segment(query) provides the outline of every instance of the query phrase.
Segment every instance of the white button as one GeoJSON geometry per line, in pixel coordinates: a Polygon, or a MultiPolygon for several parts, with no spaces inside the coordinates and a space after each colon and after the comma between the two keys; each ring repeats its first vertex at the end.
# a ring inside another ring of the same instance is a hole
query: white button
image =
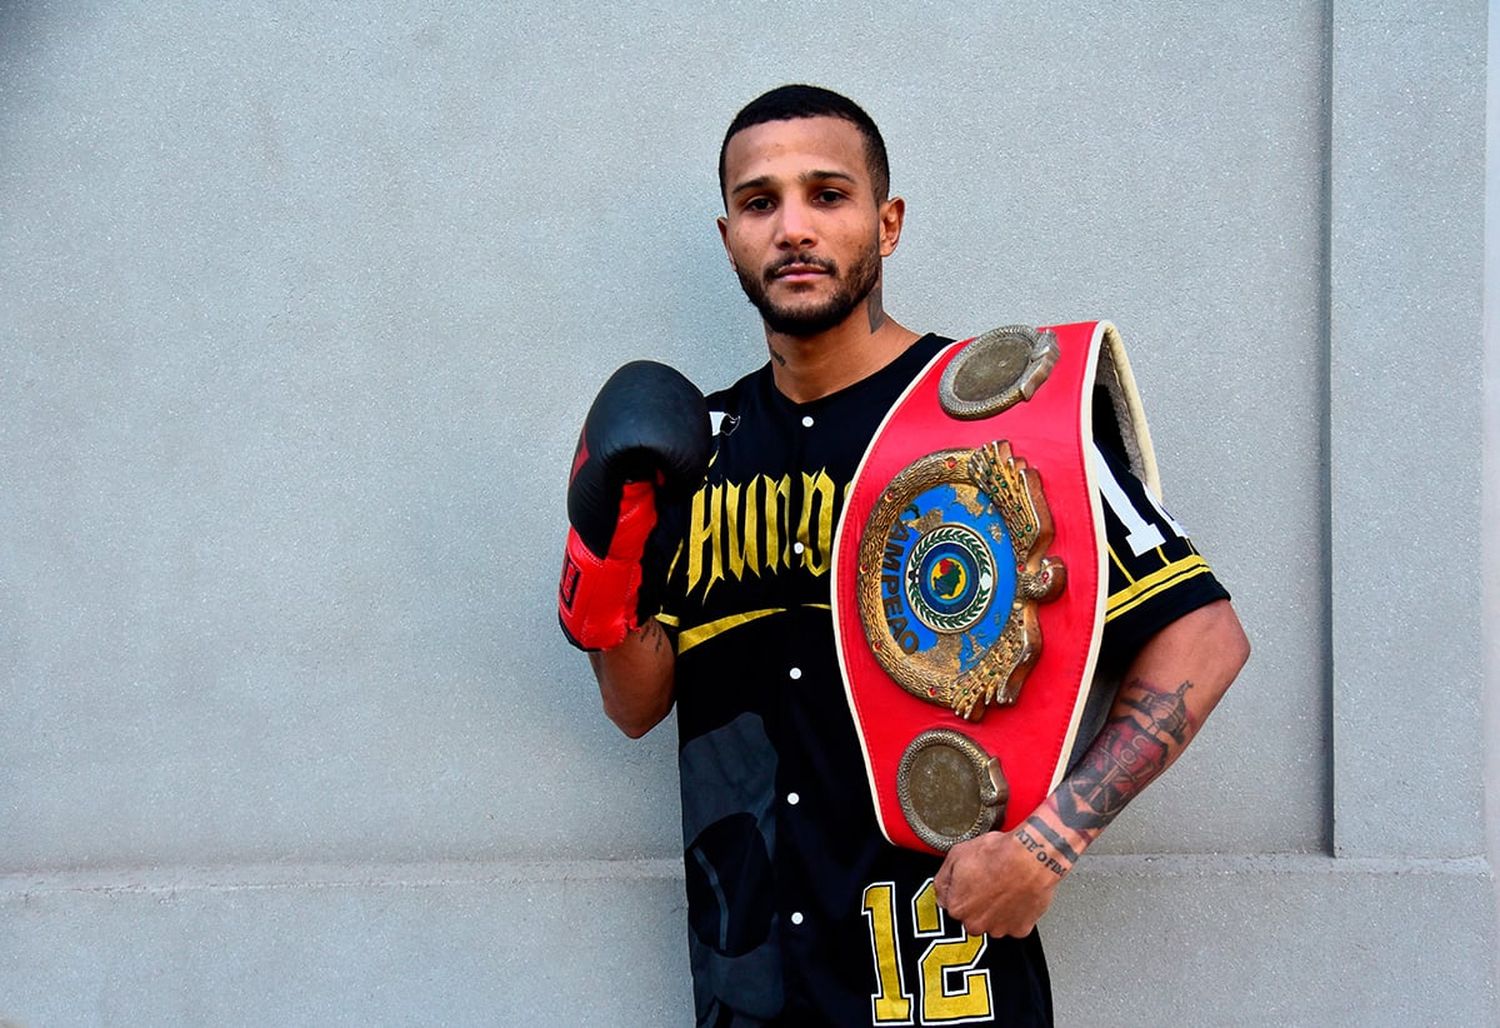
{"type": "Polygon", "coordinates": [[[789,677],[793,680],[799,680],[803,674],[799,667],[793,667],[789,669],[789,677]]]}
{"type": "Polygon", "coordinates": [[[789,805],[796,806],[800,801],[800,796],[795,792],[790,792],[786,797],[786,801],[789,805]]]}
{"type": "Polygon", "coordinates": [[[814,424],[814,420],[813,417],[809,415],[805,415],[802,419],[802,426],[811,428],[814,424]]]}
{"type": "Polygon", "coordinates": [[[794,925],[802,925],[804,918],[802,912],[793,912],[790,917],[791,923],[794,925]]]}
{"type": "Polygon", "coordinates": [[[795,554],[802,554],[805,549],[805,545],[799,541],[799,542],[794,543],[793,550],[795,554]]]}

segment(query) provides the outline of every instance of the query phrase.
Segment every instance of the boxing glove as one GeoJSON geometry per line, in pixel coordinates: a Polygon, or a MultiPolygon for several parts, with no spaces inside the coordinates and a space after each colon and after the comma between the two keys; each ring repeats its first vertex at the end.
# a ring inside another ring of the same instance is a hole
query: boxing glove
{"type": "Polygon", "coordinates": [[[662,507],[684,505],[707,474],[711,436],[705,398],[691,382],[672,368],[648,360],[626,363],[607,380],[588,411],[573,460],[566,500],[570,524],[559,590],[559,622],[570,643],[584,650],[602,650],[621,644],[628,633],[657,613],[667,568],[666,541],[653,537],[662,507]]]}

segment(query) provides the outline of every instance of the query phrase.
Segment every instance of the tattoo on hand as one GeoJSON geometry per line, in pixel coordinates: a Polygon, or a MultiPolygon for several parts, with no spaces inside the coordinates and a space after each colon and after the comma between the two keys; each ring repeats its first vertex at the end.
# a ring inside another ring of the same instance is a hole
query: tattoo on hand
{"type": "Polygon", "coordinates": [[[1121,689],[1121,700],[1132,712],[1108,722],[1079,765],[1058,790],[1058,811],[1065,824],[1091,838],[1109,824],[1146,785],[1165,769],[1173,747],[1181,747],[1194,731],[1184,697],[1194,683],[1184,681],[1174,689],[1163,689],[1137,678],[1121,689]]]}
{"type": "Polygon", "coordinates": [[[1039,822],[1032,818],[1014,830],[1014,836],[1023,848],[1048,870],[1060,878],[1069,870],[1047,851],[1042,842],[1027,830],[1036,826],[1039,822]]]}

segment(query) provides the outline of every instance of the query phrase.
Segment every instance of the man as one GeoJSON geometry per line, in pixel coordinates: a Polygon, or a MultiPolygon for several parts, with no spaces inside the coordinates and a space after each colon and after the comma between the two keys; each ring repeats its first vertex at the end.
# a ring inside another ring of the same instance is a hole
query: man
{"type": "Polygon", "coordinates": [[[560,615],[571,638],[590,648],[606,714],[628,735],[638,738],[677,705],[691,958],[699,1025],[926,1023],[1050,1024],[1052,998],[1035,925],[1084,851],[1127,802],[1179,755],[1244,663],[1249,649],[1226,595],[1188,541],[1108,448],[1098,450],[1098,473],[1118,483],[1134,527],[1147,522],[1162,544],[1135,554],[1117,512],[1106,512],[1112,598],[1131,597],[1105,627],[1100,676],[1121,682],[1106,723],[1053,793],[1012,832],[992,831],[953,847],[943,859],[889,845],[879,831],[835,652],[830,605],[831,534],[847,486],[884,415],[949,340],[913,333],[885,313],[881,265],[901,240],[905,201],[890,195],[885,144],[866,113],[842,96],[810,86],[784,86],[755,99],[731,123],[719,159],[725,214],[717,222],[731,266],[764,320],[768,365],[708,399],[715,430],[706,484],[691,427],[638,443],[636,466],[600,495],[578,498],[608,455],[628,449],[616,430],[623,408],[656,420],[693,407],[692,391],[662,379],[609,384],[588,416],[569,504],[608,512],[614,539],[569,549],[560,615]],[[596,634],[577,613],[587,595],[595,611],[612,594],[615,628],[596,634]],[[677,550],[657,617],[655,599],[663,574],[646,540],[677,550]]]}

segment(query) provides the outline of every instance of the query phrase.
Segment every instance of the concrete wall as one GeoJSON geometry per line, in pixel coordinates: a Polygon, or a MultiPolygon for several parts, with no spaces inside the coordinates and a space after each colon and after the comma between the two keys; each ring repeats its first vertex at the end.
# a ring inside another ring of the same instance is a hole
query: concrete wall
{"type": "Polygon", "coordinates": [[[1257,648],[1252,664],[1186,757],[1118,822],[1070,881],[1044,924],[1063,1025],[1493,1023],[1495,899],[1484,845],[1484,681],[1497,673],[1479,554],[1483,487],[1496,491],[1496,427],[1485,444],[1483,346],[1486,18],[1481,4],[1264,2],[1227,5],[764,4],[262,5],[3,5],[0,19],[0,1016],[29,1026],[137,1023],[681,1024],[690,1013],[672,725],[632,744],[604,722],[585,663],[559,639],[553,613],[565,463],[592,390],[624,359],[655,356],[714,386],[761,361],[762,345],[714,234],[716,147],[733,110],[767,86],[809,78],[850,93],[882,124],[910,220],[888,268],[888,308],[912,327],[966,335],[1000,323],[1110,316],[1130,344],[1163,460],[1166,498],[1229,585],[1257,648]]]}

